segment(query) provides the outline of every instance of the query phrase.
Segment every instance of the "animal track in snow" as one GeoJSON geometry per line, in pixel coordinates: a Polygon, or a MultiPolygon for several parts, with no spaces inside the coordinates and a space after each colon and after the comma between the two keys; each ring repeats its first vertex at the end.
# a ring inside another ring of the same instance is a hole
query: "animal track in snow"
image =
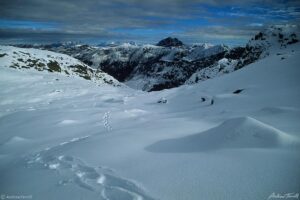
{"type": "Polygon", "coordinates": [[[69,145],[87,139],[89,136],[78,138],[74,138],[68,141],[60,143],[59,145],[49,148],[43,150],[33,155],[26,159],[29,168],[41,168],[45,170],[50,170],[57,171],[61,176],[61,180],[57,184],[61,187],[68,184],[74,184],[82,188],[90,191],[99,194],[99,199],[108,200],[118,200],[122,199],[127,200],[152,200],[153,198],[149,197],[138,185],[133,182],[120,177],[115,175],[113,171],[108,168],[104,167],[92,167],[88,165],[84,162],[78,158],[72,156],[64,155],[58,155],[60,151],[65,145],[69,145]]]}

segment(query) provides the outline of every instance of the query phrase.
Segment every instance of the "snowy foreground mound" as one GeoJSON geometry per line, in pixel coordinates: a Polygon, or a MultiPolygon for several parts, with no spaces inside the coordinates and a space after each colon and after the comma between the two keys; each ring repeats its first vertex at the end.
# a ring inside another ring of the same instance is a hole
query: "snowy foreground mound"
{"type": "Polygon", "coordinates": [[[196,84],[157,92],[147,93],[123,87],[116,87],[106,84],[99,85],[78,76],[67,76],[63,73],[51,73],[47,70],[41,71],[26,69],[22,70],[6,67],[6,62],[0,61],[0,193],[6,197],[22,195],[36,199],[103,199],[107,200],[148,199],[178,200],[221,199],[229,200],[238,199],[268,199],[271,194],[299,193],[300,183],[299,136],[300,130],[300,72],[299,63],[300,51],[299,42],[284,48],[279,48],[266,57],[237,71],[196,84]]]}
{"type": "Polygon", "coordinates": [[[148,150],[156,152],[198,152],[203,151],[216,150],[224,148],[274,148],[286,145],[298,144],[297,138],[295,138],[273,127],[263,123],[250,117],[241,117],[228,120],[223,123],[219,126],[198,134],[194,134],[190,136],[183,137],[183,138],[161,141],[149,147],[148,150]]]}

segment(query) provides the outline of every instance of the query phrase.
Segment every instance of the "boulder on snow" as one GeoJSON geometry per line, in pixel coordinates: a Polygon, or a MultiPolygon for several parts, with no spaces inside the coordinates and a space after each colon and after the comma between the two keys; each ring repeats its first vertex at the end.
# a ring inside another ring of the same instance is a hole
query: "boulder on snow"
{"type": "Polygon", "coordinates": [[[157,101],[157,103],[164,104],[168,102],[166,98],[163,97],[161,98],[157,101]]]}

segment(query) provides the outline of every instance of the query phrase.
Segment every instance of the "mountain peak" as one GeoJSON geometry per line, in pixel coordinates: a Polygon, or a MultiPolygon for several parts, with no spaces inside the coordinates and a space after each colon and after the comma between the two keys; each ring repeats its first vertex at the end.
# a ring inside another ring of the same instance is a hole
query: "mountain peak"
{"type": "Polygon", "coordinates": [[[168,37],[162,40],[157,43],[157,46],[170,47],[182,46],[183,44],[184,43],[176,38],[168,37]]]}

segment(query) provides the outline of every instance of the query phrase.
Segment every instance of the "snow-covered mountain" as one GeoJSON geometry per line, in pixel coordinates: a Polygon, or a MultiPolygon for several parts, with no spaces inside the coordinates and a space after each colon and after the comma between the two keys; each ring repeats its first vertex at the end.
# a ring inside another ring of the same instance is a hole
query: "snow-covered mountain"
{"type": "Polygon", "coordinates": [[[157,46],[170,47],[174,47],[183,46],[183,42],[179,40],[176,38],[169,37],[167,38],[166,38],[162,40],[157,43],[157,46]]]}
{"type": "MultiPolygon", "coordinates": [[[[183,85],[177,88],[149,93],[135,90],[125,87],[114,87],[108,84],[99,87],[94,83],[81,78],[67,76],[63,73],[52,73],[30,69],[18,70],[8,67],[3,60],[7,58],[11,60],[21,58],[19,66],[30,66],[31,60],[42,58],[49,64],[45,51],[16,49],[7,55],[8,50],[1,52],[0,75],[0,188],[1,198],[12,199],[13,195],[20,195],[29,199],[84,199],[88,200],[101,199],[118,200],[129,199],[150,200],[154,199],[179,200],[220,199],[224,200],[243,199],[272,199],[272,194],[299,196],[300,181],[299,173],[300,129],[300,70],[299,66],[300,44],[294,43],[269,51],[269,56],[264,56],[239,70],[192,85],[183,85]]],[[[217,63],[226,67],[229,59],[239,61],[241,51],[245,60],[256,54],[247,50],[237,49],[224,59],[221,55],[217,63]]],[[[62,55],[48,52],[51,57],[60,64],[62,55]]],[[[150,58],[153,51],[159,51],[163,48],[152,47],[148,48],[150,58]]],[[[62,65],[64,70],[69,65],[62,65]]],[[[68,58],[65,62],[72,63],[68,58]]]]}
{"type": "Polygon", "coordinates": [[[299,38],[300,34],[299,26],[293,25],[279,25],[275,26],[271,26],[255,35],[247,44],[244,52],[237,67],[240,68],[260,58],[264,58],[272,53],[278,53],[282,49],[286,48],[286,47],[295,43],[299,42],[299,38]]]}
{"type": "Polygon", "coordinates": [[[167,38],[162,40],[155,45],[137,45],[133,43],[116,44],[112,46],[101,47],[68,43],[64,44],[42,45],[37,48],[45,49],[66,54],[76,58],[96,69],[100,69],[109,74],[118,80],[133,88],[148,91],[154,91],[177,87],[184,84],[192,84],[225,74],[241,68],[258,60],[269,55],[270,53],[281,49],[298,42],[299,38],[299,27],[295,26],[287,25],[285,26],[272,26],[260,32],[256,35],[243,47],[230,48],[224,45],[199,44],[189,45],[184,45],[181,41],[176,38],[167,38]]]}
{"type": "MultiPolygon", "coordinates": [[[[147,91],[160,90],[168,88],[176,87],[183,84],[197,69],[205,67],[212,64],[222,58],[229,49],[227,46],[223,45],[197,44],[191,45],[184,45],[182,42],[175,38],[167,38],[162,40],[156,45],[138,45],[130,43],[126,43],[118,45],[102,47],[98,47],[86,45],[79,45],[77,44],[72,46],[63,44],[59,45],[47,45],[35,46],[33,47],[66,54],[78,59],[96,69],[100,69],[133,88],[147,91]]],[[[18,45],[22,47],[32,47],[27,45],[18,45]]]]}
{"type": "MultiPolygon", "coordinates": [[[[207,67],[202,69],[198,69],[186,82],[186,84],[192,84],[222,75],[239,69],[256,61],[272,54],[277,54],[280,56],[282,50],[300,41],[299,40],[300,31],[298,26],[287,25],[285,26],[272,26],[262,31],[257,34],[247,43],[245,48],[240,48],[240,47],[233,49],[226,55],[222,59],[207,67]]],[[[285,59],[284,54],[281,59],[285,59]]]]}
{"type": "Polygon", "coordinates": [[[99,84],[109,84],[117,86],[121,85],[119,82],[109,75],[105,73],[99,69],[94,69],[88,66],[82,62],[72,57],[62,54],[44,50],[33,49],[29,48],[21,48],[9,46],[0,46],[0,62],[2,67],[8,67],[16,69],[33,69],[39,71],[46,71],[55,73],[59,73],[63,74],[67,76],[77,76],[85,79],[90,80],[99,84]]]}

